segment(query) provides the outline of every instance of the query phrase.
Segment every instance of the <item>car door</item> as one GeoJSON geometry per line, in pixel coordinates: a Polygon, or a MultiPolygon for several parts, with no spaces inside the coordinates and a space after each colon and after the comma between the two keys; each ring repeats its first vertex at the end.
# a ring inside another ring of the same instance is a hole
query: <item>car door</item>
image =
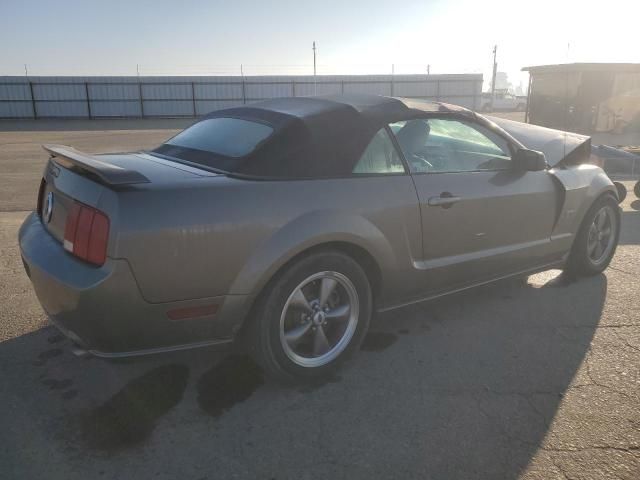
{"type": "Polygon", "coordinates": [[[417,193],[412,179],[400,153],[397,149],[393,139],[393,135],[386,126],[377,131],[352,169],[353,191],[366,191],[367,205],[366,215],[384,237],[393,253],[394,262],[385,261],[381,258],[376,259],[380,264],[385,276],[385,287],[378,298],[379,304],[398,303],[421,296],[424,291],[421,272],[415,268],[414,263],[422,258],[422,236],[420,212],[417,193]],[[376,204],[385,206],[383,208],[375,207],[376,204]]]}
{"type": "Polygon", "coordinates": [[[433,292],[466,286],[543,264],[551,254],[550,239],[557,208],[557,187],[547,171],[523,171],[515,169],[511,160],[514,150],[509,141],[493,131],[465,118],[450,116],[436,116],[395,123],[390,126],[409,166],[419,196],[423,237],[423,260],[416,266],[425,272],[425,285],[433,292]]]}

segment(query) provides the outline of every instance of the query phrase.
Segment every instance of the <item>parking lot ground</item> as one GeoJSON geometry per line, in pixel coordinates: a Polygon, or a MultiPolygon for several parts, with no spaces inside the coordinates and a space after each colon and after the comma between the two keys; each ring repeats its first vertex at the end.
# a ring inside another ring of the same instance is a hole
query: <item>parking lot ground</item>
{"type": "Polygon", "coordinates": [[[624,203],[621,243],[611,266],[604,274],[567,283],[553,270],[521,280],[509,280],[376,317],[361,350],[336,377],[322,384],[283,388],[263,378],[255,366],[237,353],[202,350],[114,363],[72,356],[69,343],[47,324],[22,267],[16,241],[18,227],[34,204],[39,178],[46,159],[40,143],[65,143],[93,153],[147,148],[172,135],[179,126],[164,124],[162,128],[128,125],[129,130],[78,125],[68,129],[55,123],[47,129],[0,127],[0,421],[0,478],[99,479],[358,478],[506,479],[639,479],[640,475],[640,203],[631,193],[624,203]]]}

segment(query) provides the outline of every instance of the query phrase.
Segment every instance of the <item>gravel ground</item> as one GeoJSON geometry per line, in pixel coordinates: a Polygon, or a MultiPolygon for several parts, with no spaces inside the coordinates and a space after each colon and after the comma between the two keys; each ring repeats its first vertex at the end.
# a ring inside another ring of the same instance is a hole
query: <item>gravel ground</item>
{"type": "Polygon", "coordinates": [[[315,478],[552,479],[639,479],[640,469],[640,202],[631,194],[624,204],[622,241],[611,267],[604,274],[567,284],[553,270],[522,281],[506,281],[433,302],[392,312],[376,319],[360,353],[331,382],[289,389],[264,380],[257,369],[241,355],[204,350],[118,363],[73,357],[68,343],[47,324],[21,265],[16,242],[17,228],[35,202],[38,181],[46,159],[40,143],[65,143],[94,153],[148,148],[168,137],[185,121],[151,122],[0,122],[0,365],[3,383],[0,398],[0,478],[89,479],[151,478],[168,479],[260,478],[295,479],[315,478]]]}

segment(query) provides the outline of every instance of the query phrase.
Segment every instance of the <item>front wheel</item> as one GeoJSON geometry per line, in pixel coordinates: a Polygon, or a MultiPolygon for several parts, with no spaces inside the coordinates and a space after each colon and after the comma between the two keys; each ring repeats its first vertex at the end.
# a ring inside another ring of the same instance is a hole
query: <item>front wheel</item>
{"type": "Polygon", "coordinates": [[[282,381],[313,379],[329,375],[358,347],[368,328],[371,312],[371,291],[368,279],[361,266],[350,257],[340,252],[329,251],[311,254],[292,264],[269,285],[254,311],[253,326],[250,332],[250,352],[267,374],[282,381]]]}
{"type": "Polygon", "coordinates": [[[565,269],[567,273],[574,276],[595,275],[605,270],[609,264],[615,252],[618,242],[620,230],[620,208],[612,195],[604,195],[595,201],[587,213],[577,234],[565,269]]]}

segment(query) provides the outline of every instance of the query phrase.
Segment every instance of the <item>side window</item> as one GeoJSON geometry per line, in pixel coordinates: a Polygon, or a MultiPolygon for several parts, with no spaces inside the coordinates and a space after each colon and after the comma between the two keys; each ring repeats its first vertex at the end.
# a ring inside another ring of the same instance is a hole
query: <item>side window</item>
{"type": "Polygon", "coordinates": [[[467,172],[472,171],[502,170],[511,168],[511,157],[508,142],[501,137],[482,127],[465,121],[449,119],[432,118],[398,122],[390,125],[406,158],[412,172],[417,173],[467,172]]]}
{"type": "Polygon", "coordinates": [[[386,129],[382,128],[374,136],[353,169],[353,174],[379,174],[404,173],[405,169],[403,164],[386,129]]]}

